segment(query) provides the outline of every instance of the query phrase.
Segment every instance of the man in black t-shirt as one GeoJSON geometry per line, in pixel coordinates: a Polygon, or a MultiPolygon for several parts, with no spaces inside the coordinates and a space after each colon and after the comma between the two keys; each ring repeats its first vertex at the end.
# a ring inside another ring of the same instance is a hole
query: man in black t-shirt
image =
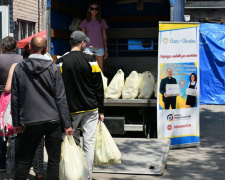
{"type": "Polygon", "coordinates": [[[95,138],[95,132],[98,121],[104,121],[104,95],[103,84],[100,69],[96,60],[91,56],[83,53],[86,43],[90,41],[83,32],[79,31],[75,31],[70,35],[71,52],[63,56],[60,60],[60,62],[62,65],[61,72],[62,70],[62,76],[64,81],[67,99],[68,101],[69,109],[72,119],[73,129],[76,130],[78,125],[80,122],[83,130],[83,134],[84,144],[83,148],[88,168],[89,174],[89,179],[91,179],[91,175],[93,167],[94,152],[95,138]]]}

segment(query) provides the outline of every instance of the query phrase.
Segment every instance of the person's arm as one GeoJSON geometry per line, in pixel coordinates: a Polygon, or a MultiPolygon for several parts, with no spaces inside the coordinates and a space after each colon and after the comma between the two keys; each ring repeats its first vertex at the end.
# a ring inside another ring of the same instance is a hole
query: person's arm
{"type": "Polygon", "coordinates": [[[99,116],[99,121],[104,121],[104,91],[102,78],[101,74],[100,69],[96,60],[92,57],[93,59],[91,63],[89,64],[91,64],[92,72],[93,82],[92,80],[93,84],[93,85],[95,92],[98,104],[99,116]]]}
{"type": "Polygon", "coordinates": [[[84,20],[80,23],[79,28],[80,28],[82,32],[87,33],[85,32],[86,26],[86,20],[84,20]]]}
{"type": "Polygon", "coordinates": [[[20,125],[20,104],[18,88],[18,79],[16,69],[15,67],[15,72],[14,70],[12,79],[11,94],[11,108],[12,114],[13,126],[15,127],[19,127],[20,125]]]}
{"type": "Polygon", "coordinates": [[[160,85],[160,89],[159,89],[161,94],[164,96],[165,92],[165,86],[164,79],[162,79],[160,85]]]}
{"type": "Polygon", "coordinates": [[[11,67],[9,71],[7,80],[5,88],[5,92],[7,93],[11,93],[11,88],[13,73],[15,68],[17,64],[18,63],[14,63],[11,67]]]}
{"type": "Polygon", "coordinates": [[[104,48],[104,59],[107,59],[109,55],[108,54],[107,42],[107,38],[106,29],[103,29],[103,34],[104,48]]]}
{"type": "MultiPolygon", "coordinates": [[[[16,72],[14,71],[12,71],[13,73],[12,77],[11,82],[12,85],[10,85],[11,87],[10,86],[11,94],[11,106],[12,118],[14,129],[14,133],[17,134],[22,133],[23,129],[23,128],[20,123],[20,104],[18,88],[18,77],[16,72]]],[[[14,66],[13,70],[14,70],[16,66],[14,66]]]]}
{"type": "Polygon", "coordinates": [[[61,121],[66,133],[67,134],[71,135],[72,133],[72,125],[70,117],[68,105],[66,96],[65,89],[62,77],[58,67],[54,64],[53,64],[55,76],[55,87],[54,92],[55,100],[60,117],[61,121]]]}

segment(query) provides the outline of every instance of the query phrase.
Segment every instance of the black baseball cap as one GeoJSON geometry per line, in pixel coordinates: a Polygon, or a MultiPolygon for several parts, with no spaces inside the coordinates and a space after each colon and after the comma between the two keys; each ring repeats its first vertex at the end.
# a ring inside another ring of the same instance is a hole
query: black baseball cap
{"type": "Polygon", "coordinates": [[[86,36],[84,32],[80,31],[75,31],[71,34],[70,39],[73,40],[74,43],[78,43],[84,41],[88,42],[89,43],[90,43],[90,39],[87,37],[86,36]]]}

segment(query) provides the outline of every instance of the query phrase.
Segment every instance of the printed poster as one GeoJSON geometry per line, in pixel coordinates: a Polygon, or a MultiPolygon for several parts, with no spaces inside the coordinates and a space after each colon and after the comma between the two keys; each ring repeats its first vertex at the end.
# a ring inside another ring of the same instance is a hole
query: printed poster
{"type": "Polygon", "coordinates": [[[200,140],[199,127],[199,82],[200,78],[199,69],[199,23],[181,23],[159,22],[159,29],[158,62],[158,83],[157,118],[158,138],[163,139],[170,139],[172,146],[199,144],[200,140]]]}

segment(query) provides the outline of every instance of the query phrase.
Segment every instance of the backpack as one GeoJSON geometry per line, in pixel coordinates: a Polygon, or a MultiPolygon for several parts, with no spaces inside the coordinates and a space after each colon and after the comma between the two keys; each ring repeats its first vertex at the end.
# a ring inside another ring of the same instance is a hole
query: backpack
{"type": "Polygon", "coordinates": [[[5,137],[7,137],[13,134],[14,134],[14,132],[12,124],[11,107],[11,94],[5,93],[5,92],[1,95],[0,102],[0,136],[3,136],[5,141],[5,137]]]}

